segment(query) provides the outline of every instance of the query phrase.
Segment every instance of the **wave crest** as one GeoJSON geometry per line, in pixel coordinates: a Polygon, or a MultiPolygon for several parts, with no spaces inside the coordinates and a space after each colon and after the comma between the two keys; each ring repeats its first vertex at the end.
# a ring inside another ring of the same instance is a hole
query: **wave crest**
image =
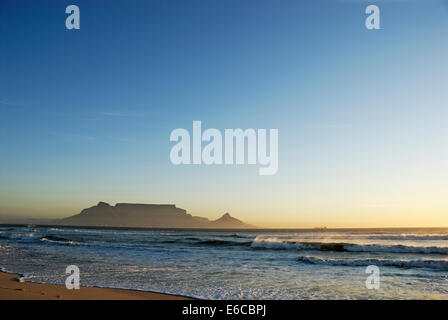
{"type": "Polygon", "coordinates": [[[409,253],[432,254],[448,254],[448,247],[430,246],[393,245],[367,244],[344,243],[314,242],[305,242],[286,240],[282,240],[274,237],[272,238],[257,238],[252,242],[251,247],[255,249],[289,250],[305,251],[306,250],[346,252],[372,252],[395,253],[409,253]]]}
{"type": "Polygon", "coordinates": [[[303,263],[323,265],[338,266],[370,266],[368,265],[384,266],[400,268],[422,268],[439,270],[444,271],[448,270],[448,260],[428,260],[424,259],[414,260],[398,260],[376,259],[327,259],[315,257],[307,256],[302,257],[298,257],[298,261],[303,263]]]}

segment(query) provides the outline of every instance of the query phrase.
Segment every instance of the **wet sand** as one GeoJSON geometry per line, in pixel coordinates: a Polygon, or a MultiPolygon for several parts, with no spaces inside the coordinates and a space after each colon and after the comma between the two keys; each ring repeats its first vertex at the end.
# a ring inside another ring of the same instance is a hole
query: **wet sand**
{"type": "Polygon", "coordinates": [[[19,282],[19,275],[0,272],[0,300],[188,300],[189,298],[180,296],[132,290],[113,289],[107,288],[82,287],[78,290],[69,290],[63,285],[43,284],[24,282],[19,282]]]}

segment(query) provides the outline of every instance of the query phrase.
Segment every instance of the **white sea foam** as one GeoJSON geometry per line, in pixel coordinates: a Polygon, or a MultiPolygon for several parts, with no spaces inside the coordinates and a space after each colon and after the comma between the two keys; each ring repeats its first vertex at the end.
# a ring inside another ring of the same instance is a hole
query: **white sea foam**
{"type": "Polygon", "coordinates": [[[369,252],[398,253],[409,253],[432,254],[448,254],[448,246],[419,246],[411,245],[389,244],[364,244],[340,242],[310,242],[287,239],[283,239],[276,237],[257,237],[251,244],[251,248],[262,249],[272,249],[295,250],[308,250],[331,251],[369,252]]]}
{"type": "Polygon", "coordinates": [[[39,234],[33,233],[15,233],[7,232],[9,233],[4,232],[0,234],[0,238],[15,240],[33,240],[39,238],[39,234]]]}
{"type": "Polygon", "coordinates": [[[298,257],[298,261],[303,263],[323,265],[340,266],[370,266],[368,265],[384,266],[402,268],[424,268],[440,270],[444,271],[448,270],[448,260],[430,260],[426,259],[410,260],[400,260],[378,259],[332,259],[308,256],[304,256],[302,257],[298,257]]]}

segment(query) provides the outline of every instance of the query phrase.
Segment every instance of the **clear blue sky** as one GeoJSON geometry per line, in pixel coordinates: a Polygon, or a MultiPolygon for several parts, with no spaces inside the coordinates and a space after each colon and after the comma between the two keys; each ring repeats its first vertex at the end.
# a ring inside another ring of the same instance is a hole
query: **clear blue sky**
{"type": "Polygon", "coordinates": [[[227,211],[244,220],[261,224],[299,226],[327,225],[338,226],[447,225],[448,148],[448,6],[447,1],[332,1],[252,0],[44,1],[0,0],[0,214],[60,217],[76,213],[100,200],[110,202],[174,203],[194,214],[214,218],[227,211]],[[258,176],[258,166],[173,166],[169,160],[170,132],[178,127],[190,129],[193,120],[201,120],[205,128],[279,128],[279,172],[274,176],[258,176]],[[376,3],[381,8],[381,30],[368,31],[364,26],[366,4],[376,3]],[[81,30],[65,29],[65,6],[77,4],[81,12],[81,30]]]}

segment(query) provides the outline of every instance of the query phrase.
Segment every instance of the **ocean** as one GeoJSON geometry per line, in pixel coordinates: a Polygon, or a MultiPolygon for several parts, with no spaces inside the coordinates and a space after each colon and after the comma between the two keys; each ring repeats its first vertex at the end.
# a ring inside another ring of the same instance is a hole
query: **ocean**
{"type": "Polygon", "coordinates": [[[448,299],[448,229],[329,229],[226,231],[216,230],[130,229],[45,226],[22,226],[0,225],[0,266],[2,271],[21,274],[21,281],[64,284],[67,276],[64,271],[69,264],[80,267],[80,285],[141,290],[181,295],[203,299],[448,299]],[[366,273],[366,268],[372,265],[379,267],[379,289],[367,289],[366,282],[371,273],[366,273]]]}

